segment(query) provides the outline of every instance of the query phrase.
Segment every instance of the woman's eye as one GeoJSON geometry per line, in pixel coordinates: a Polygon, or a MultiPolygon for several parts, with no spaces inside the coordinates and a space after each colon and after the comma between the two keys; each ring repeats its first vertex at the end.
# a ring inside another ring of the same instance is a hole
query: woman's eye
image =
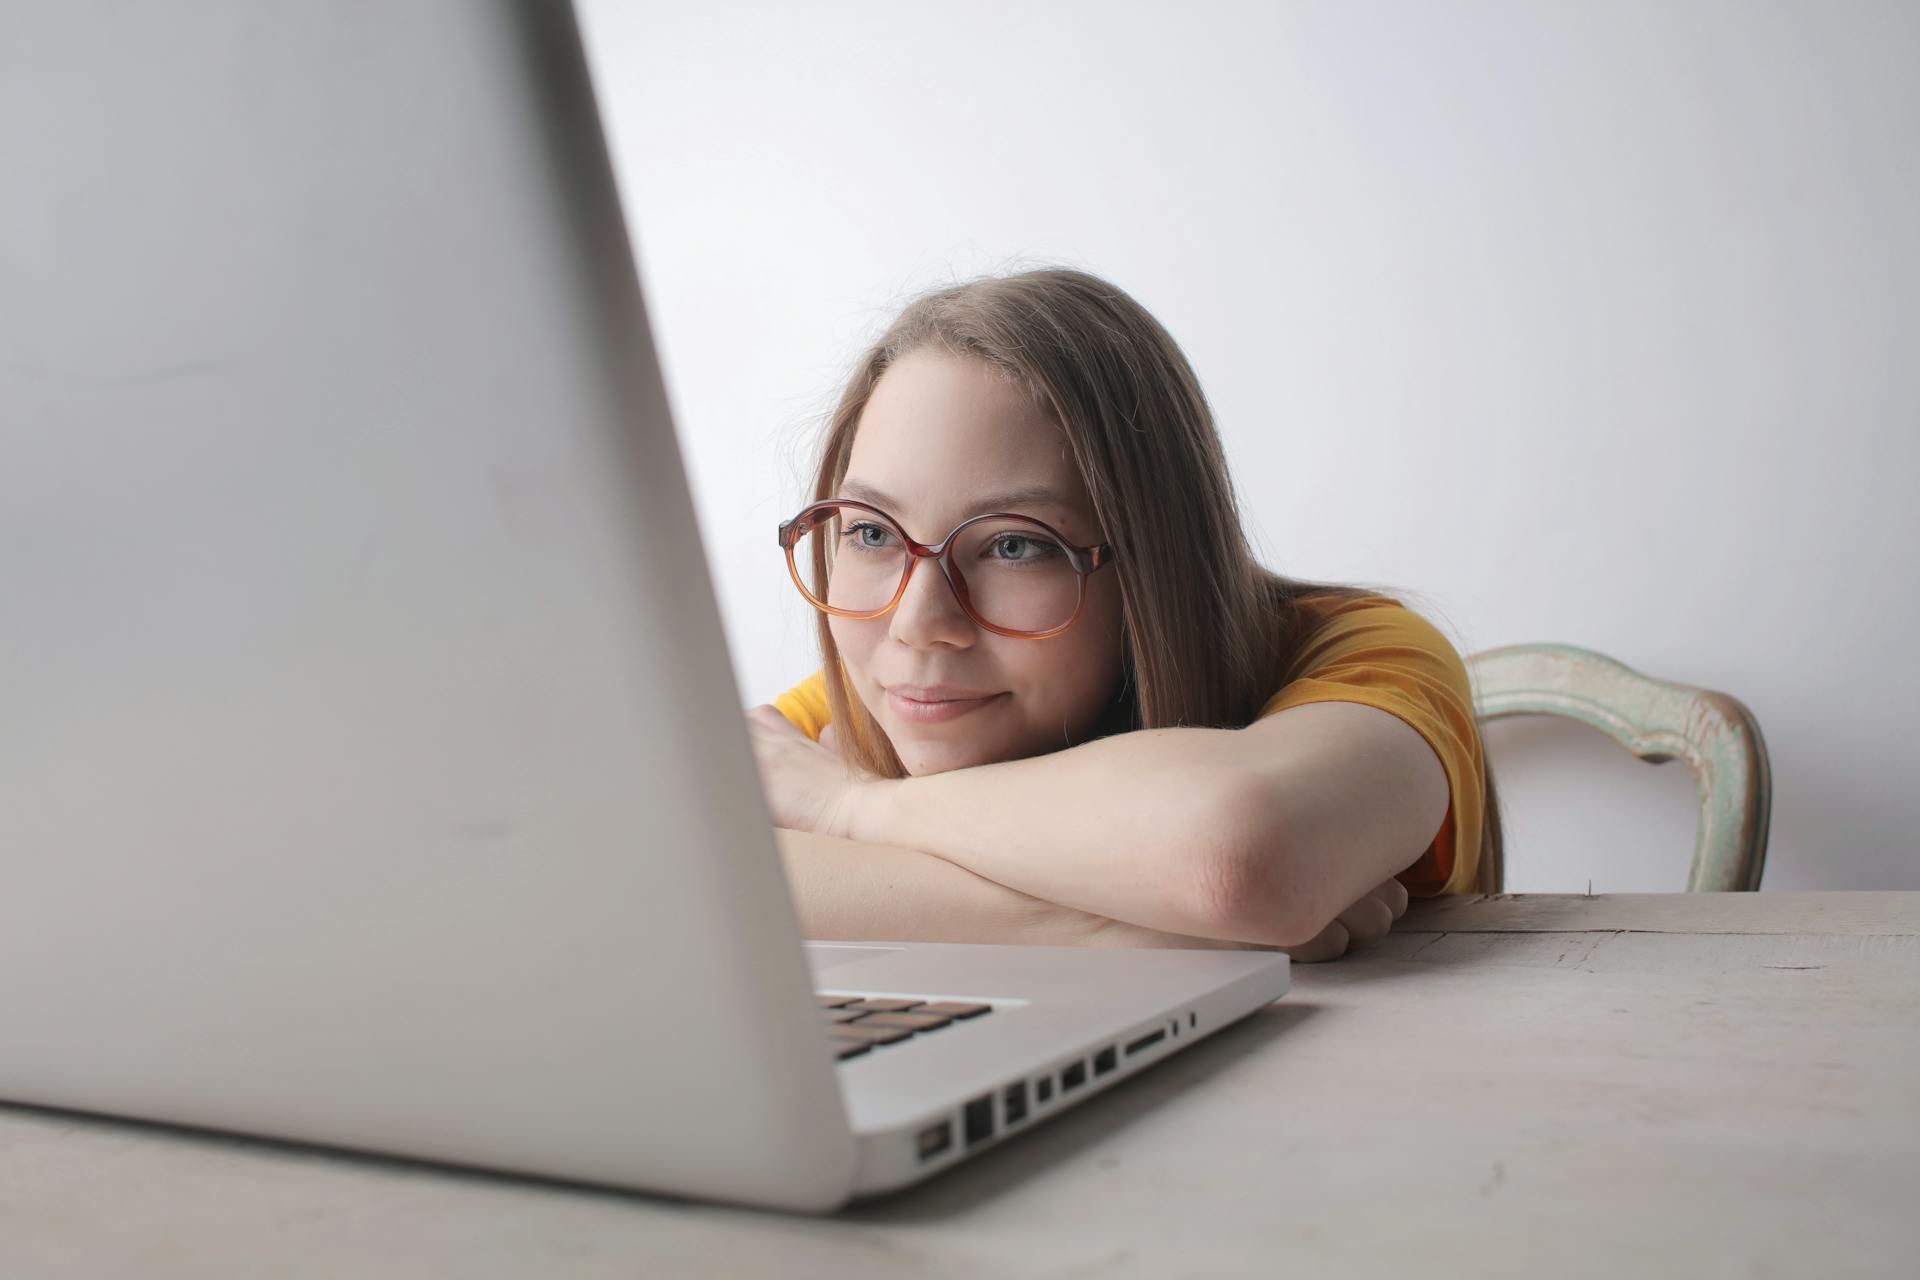
{"type": "Polygon", "coordinates": [[[857,547],[876,548],[886,545],[889,536],[888,531],[876,525],[860,523],[848,527],[843,536],[854,542],[857,547]],[[876,536],[870,538],[869,534],[876,536]]]}
{"type": "Polygon", "coordinates": [[[999,559],[1013,561],[1031,561],[1045,558],[1058,549],[1051,544],[1042,540],[1021,535],[1006,534],[994,540],[994,550],[999,559]]]}

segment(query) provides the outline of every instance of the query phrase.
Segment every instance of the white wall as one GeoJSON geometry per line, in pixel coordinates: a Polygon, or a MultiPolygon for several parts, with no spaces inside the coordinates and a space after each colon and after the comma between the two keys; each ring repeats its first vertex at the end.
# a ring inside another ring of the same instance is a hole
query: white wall
{"type": "MultiPolygon", "coordinates": [[[[799,504],[814,433],[854,356],[912,291],[984,270],[1061,261],[1110,277],[1157,314],[1186,349],[1212,400],[1258,545],[1270,565],[1300,576],[1397,584],[1419,592],[1467,650],[1538,639],[1582,643],[1659,676],[1733,691],[1757,711],[1771,746],[1776,786],[1768,888],[1920,888],[1914,489],[1920,406],[1920,6],[1904,3],[1457,3],[645,4],[585,0],[584,21],[745,700],[762,702],[814,669],[809,615],[786,580],[773,528],[799,504]]],[[[1694,788],[1683,764],[1645,767],[1591,730],[1509,721],[1488,731],[1507,802],[1512,889],[1628,891],[1681,888],[1695,830],[1694,788]]]]}

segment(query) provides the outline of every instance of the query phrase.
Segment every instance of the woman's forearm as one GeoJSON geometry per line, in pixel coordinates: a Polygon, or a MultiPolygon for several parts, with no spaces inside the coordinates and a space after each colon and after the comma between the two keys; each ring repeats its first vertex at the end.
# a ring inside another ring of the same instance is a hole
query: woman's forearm
{"type": "Polygon", "coordinates": [[[921,848],[1021,893],[1156,930],[1188,935],[1226,937],[1213,906],[1239,887],[1221,883],[1249,844],[1266,838],[1245,827],[1259,816],[1237,801],[1247,784],[1249,745],[1235,730],[1179,729],[1133,731],[1037,757],[869,784],[849,820],[849,834],[859,840],[921,848]]]}
{"type": "Polygon", "coordinates": [[[1450,783],[1439,757],[1416,727],[1393,713],[1359,703],[1328,701],[1291,708],[1236,730],[1177,728],[1128,732],[1031,758],[856,785],[846,806],[845,831],[853,838],[926,850],[1023,894],[1149,929],[1288,949],[1311,941],[1373,889],[1413,865],[1442,829],[1450,804],[1450,783]]]}
{"type": "Polygon", "coordinates": [[[806,832],[780,829],[775,831],[804,937],[816,940],[867,941],[916,941],[1141,947],[1216,947],[1228,944],[1142,928],[1034,897],[985,878],[943,858],[909,848],[864,843],[806,832]]]}

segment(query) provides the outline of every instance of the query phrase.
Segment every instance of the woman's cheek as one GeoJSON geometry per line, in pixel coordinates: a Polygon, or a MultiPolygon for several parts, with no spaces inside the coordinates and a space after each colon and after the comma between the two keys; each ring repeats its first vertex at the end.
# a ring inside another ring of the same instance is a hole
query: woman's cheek
{"type": "Polygon", "coordinates": [[[871,647],[871,637],[864,634],[863,624],[833,618],[829,626],[842,665],[846,670],[853,689],[872,710],[877,711],[869,694],[870,684],[866,677],[867,657],[871,647]]]}

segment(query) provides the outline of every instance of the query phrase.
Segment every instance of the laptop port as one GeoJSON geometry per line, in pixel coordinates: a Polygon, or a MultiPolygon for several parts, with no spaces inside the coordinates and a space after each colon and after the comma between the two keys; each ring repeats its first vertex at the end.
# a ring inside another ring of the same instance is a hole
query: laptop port
{"type": "Polygon", "coordinates": [[[1094,1069],[1095,1075],[1103,1075],[1113,1070],[1116,1066],[1117,1058],[1115,1047],[1110,1046],[1099,1051],[1094,1057],[1094,1069]]]}
{"type": "Polygon", "coordinates": [[[1077,1062],[1063,1069],[1060,1076],[1062,1093],[1069,1092],[1081,1086],[1086,1080],[1086,1067],[1084,1062],[1077,1062]]]}
{"type": "Polygon", "coordinates": [[[1009,1086],[1004,1092],[1004,1120],[1009,1125],[1024,1120],[1027,1114],[1027,1087],[1024,1081],[1009,1086]]]}
{"type": "Polygon", "coordinates": [[[1052,1100],[1054,1085],[1052,1076],[1039,1078],[1035,1083],[1035,1095],[1036,1103],[1044,1105],[1052,1100]]]}
{"type": "Polygon", "coordinates": [[[923,1162],[947,1150],[952,1144],[953,1128],[950,1120],[942,1120],[919,1133],[917,1142],[919,1157],[923,1162]]]}
{"type": "Polygon", "coordinates": [[[1157,1029],[1128,1043],[1125,1050],[1127,1055],[1131,1056],[1163,1040],[1166,1036],[1166,1029],[1157,1029]]]}
{"type": "Polygon", "coordinates": [[[994,1131],[993,1108],[993,1097],[989,1094],[968,1102],[964,1109],[964,1127],[966,1146],[972,1147],[992,1137],[994,1131]]]}

